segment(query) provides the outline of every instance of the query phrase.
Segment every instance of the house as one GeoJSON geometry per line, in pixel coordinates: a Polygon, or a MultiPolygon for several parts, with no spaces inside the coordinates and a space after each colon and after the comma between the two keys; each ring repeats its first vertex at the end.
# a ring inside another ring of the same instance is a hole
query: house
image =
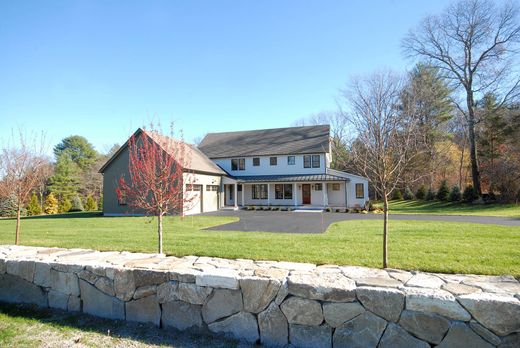
{"type": "MultiPolygon", "coordinates": [[[[270,206],[347,207],[364,206],[368,198],[368,180],[360,176],[336,170],[330,168],[331,158],[330,129],[329,125],[320,125],[247,131],[216,133],[207,134],[198,147],[188,145],[191,160],[186,169],[186,175],[191,175],[193,185],[187,185],[184,189],[186,195],[196,195],[195,202],[185,209],[185,214],[193,214],[212,211],[228,207],[235,209],[246,206],[270,206]]],[[[128,174],[128,141],[119,150],[99,171],[103,173],[104,193],[103,211],[105,215],[118,215],[129,213],[127,203],[118,201],[115,191],[118,178],[128,174]]],[[[174,140],[139,130],[135,134],[147,134],[159,143],[174,140]]]]}

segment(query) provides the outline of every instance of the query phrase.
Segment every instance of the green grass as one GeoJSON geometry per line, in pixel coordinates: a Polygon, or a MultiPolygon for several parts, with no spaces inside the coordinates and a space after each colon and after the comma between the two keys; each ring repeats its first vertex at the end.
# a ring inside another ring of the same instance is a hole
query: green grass
{"type": "Polygon", "coordinates": [[[58,310],[44,309],[33,306],[9,304],[0,302],[0,347],[67,347],[71,346],[90,347],[178,347],[205,347],[209,346],[222,348],[227,347],[237,347],[238,343],[233,340],[228,340],[201,335],[180,332],[173,330],[162,330],[151,325],[103,319],[83,314],[66,312],[58,310]]]}
{"type": "MultiPolygon", "coordinates": [[[[382,241],[382,222],[355,220],[333,223],[324,234],[302,234],[251,232],[205,231],[204,228],[234,221],[233,217],[190,216],[182,220],[178,217],[165,217],[164,251],[175,256],[192,255],[263,260],[280,260],[324,264],[359,265],[373,267],[381,267],[382,241]]],[[[390,221],[389,252],[390,267],[450,273],[509,274],[520,277],[520,227],[463,223],[418,221],[390,221]]],[[[156,252],[156,224],[154,219],[143,217],[103,217],[98,214],[86,213],[77,213],[50,217],[27,218],[22,220],[21,243],[26,245],[74,248],[88,248],[100,250],[123,250],[141,252],[156,252]]],[[[0,220],[0,244],[13,244],[15,220],[0,220]]]]}
{"type": "Polygon", "coordinates": [[[398,201],[390,201],[389,207],[390,209],[390,214],[423,214],[446,215],[462,215],[485,216],[512,217],[520,218],[520,204],[473,204],[431,201],[414,201],[400,200],[398,201]]]}

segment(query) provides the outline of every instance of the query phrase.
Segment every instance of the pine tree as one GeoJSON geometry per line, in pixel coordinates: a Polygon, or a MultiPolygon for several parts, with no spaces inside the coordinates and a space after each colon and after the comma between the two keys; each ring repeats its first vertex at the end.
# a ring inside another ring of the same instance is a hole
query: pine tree
{"type": "Polygon", "coordinates": [[[57,214],[58,212],[58,201],[52,192],[46,197],[44,205],[44,210],[46,214],[57,214]]]}
{"type": "Polygon", "coordinates": [[[412,200],[414,199],[414,195],[410,188],[408,187],[406,187],[404,192],[404,196],[403,196],[405,200],[412,200]]]}
{"type": "Polygon", "coordinates": [[[431,201],[435,200],[436,195],[434,190],[431,188],[430,188],[427,193],[425,198],[427,201],[431,201]]]}
{"type": "Polygon", "coordinates": [[[78,191],[79,187],[78,176],[78,168],[76,164],[71,160],[69,156],[63,155],[58,157],[55,168],[55,174],[50,178],[49,183],[49,190],[58,196],[62,200],[66,197],[74,196],[78,191]]]}
{"type": "Polygon", "coordinates": [[[437,193],[436,198],[441,201],[447,201],[449,197],[450,192],[448,184],[446,180],[442,180],[441,184],[437,193]]]}
{"type": "Polygon", "coordinates": [[[393,200],[402,200],[403,198],[402,192],[398,189],[396,189],[393,194],[393,200]]]}
{"type": "Polygon", "coordinates": [[[76,195],[72,197],[71,203],[71,207],[69,210],[70,212],[74,212],[83,211],[84,209],[83,204],[79,196],[76,195]]]}
{"type": "Polygon", "coordinates": [[[17,210],[16,197],[12,196],[8,196],[10,197],[0,197],[0,217],[12,217],[16,216],[17,212],[17,210]]]}
{"type": "Polygon", "coordinates": [[[463,200],[466,202],[472,202],[478,199],[479,197],[477,190],[471,185],[467,185],[465,189],[463,195],[463,200]]]}
{"type": "Polygon", "coordinates": [[[103,209],[103,205],[104,203],[103,198],[103,194],[101,193],[99,200],[98,209],[102,211],[103,209]]]}
{"type": "Polygon", "coordinates": [[[419,200],[424,200],[426,198],[427,194],[427,190],[425,185],[421,185],[418,190],[416,194],[416,198],[419,200]]]}
{"type": "Polygon", "coordinates": [[[454,202],[458,202],[461,200],[462,196],[460,189],[458,186],[454,186],[451,191],[449,197],[449,201],[454,202]]]}
{"type": "Polygon", "coordinates": [[[33,192],[29,203],[27,206],[27,215],[30,216],[42,215],[42,210],[37,197],[36,193],[33,192]]]}
{"type": "Polygon", "coordinates": [[[60,201],[58,209],[59,213],[64,213],[69,212],[72,207],[72,204],[68,198],[65,198],[60,201]]]}
{"type": "Polygon", "coordinates": [[[93,195],[88,195],[85,206],[85,210],[88,211],[94,211],[98,210],[98,207],[96,202],[92,196],[93,195]]]}

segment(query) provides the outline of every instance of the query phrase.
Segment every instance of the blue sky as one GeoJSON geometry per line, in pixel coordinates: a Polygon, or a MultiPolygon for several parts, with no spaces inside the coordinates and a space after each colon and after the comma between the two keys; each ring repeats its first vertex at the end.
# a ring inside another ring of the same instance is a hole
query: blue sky
{"type": "Polygon", "coordinates": [[[124,142],[132,131],[151,120],[159,120],[164,124],[174,121],[190,142],[208,132],[281,127],[288,126],[297,119],[335,108],[335,97],[350,77],[383,68],[405,70],[412,66],[401,54],[400,39],[427,14],[439,12],[450,2],[446,0],[312,1],[195,1],[29,1],[0,1],[0,139],[8,137],[12,129],[20,127],[32,131],[44,131],[51,147],[69,134],[84,135],[100,151],[105,151],[111,144],[124,142]]]}

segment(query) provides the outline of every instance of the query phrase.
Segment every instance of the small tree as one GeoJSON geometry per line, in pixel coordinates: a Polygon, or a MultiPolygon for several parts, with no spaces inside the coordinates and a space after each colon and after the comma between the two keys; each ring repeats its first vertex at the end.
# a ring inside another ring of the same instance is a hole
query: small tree
{"type": "Polygon", "coordinates": [[[410,188],[408,187],[406,187],[404,193],[403,198],[406,200],[412,200],[414,199],[414,195],[410,188]]]}
{"type": "Polygon", "coordinates": [[[449,197],[450,192],[448,184],[446,180],[442,180],[441,184],[437,193],[436,198],[441,201],[447,201],[449,197]]]}
{"type": "Polygon", "coordinates": [[[427,201],[431,201],[435,200],[436,195],[435,191],[431,188],[429,188],[425,198],[427,201]]]}
{"type": "Polygon", "coordinates": [[[86,198],[85,210],[88,211],[94,211],[98,210],[98,207],[96,202],[92,196],[93,195],[88,195],[87,200],[86,198]]]}
{"type": "Polygon", "coordinates": [[[60,201],[58,209],[59,213],[65,213],[70,211],[72,207],[72,205],[71,201],[67,198],[64,198],[60,201]]]}
{"type": "Polygon", "coordinates": [[[58,201],[52,192],[46,197],[44,205],[44,212],[47,214],[57,214],[59,210],[58,201]]]}
{"type": "Polygon", "coordinates": [[[71,203],[71,207],[69,211],[74,212],[83,211],[84,209],[83,204],[79,196],[77,195],[76,195],[72,197],[71,203]]]}
{"type": "Polygon", "coordinates": [[[427,189],[425,185],[424,184],[420,186],[416,194],[416,198],[419,200],[424,200],[426,198],[427,194],[427,189]]]}
{"type": "Polygon", "coordinates": [[[475,188],[471,185],[467,185],[465,189],[463,195],[463,200],[466,202],[472,202],[478,199],[479,197],[479,195],[475,188]]]}
{"type": "Polygon", "coordinates": [[[396,189],[393,194],[393,195],[392,199],[395,200],[401,200],[403,199],[403,195],[401,191],[398,189],[396,189]]]}
{"type": "Polygon", "coordinates": [[[158,223],[158,253],[163,254],[163,218],[165,214],[182,214],[185,208],[193,203],[195,196],[191,194],[191,190],[185,192],[184,188],[193,185],[193,176],[189,172],[192,149],[184,141],[173,139],[173,126],[170,131],[170,137],[165,136],[151,126],[150,130],[139,130],[131,136],[128,142],[129,159],[128,178],[121,176],[116,192],[119,200],[125,199],[129,207],[138,211],[143,211],[147,214],[156,216],[158,223]]]}
{"type": "Polygon", "coordinates": [[[452,189],[449,196],[449,201],[454,202],[458,202],[461,200],[462,196],[460,189],[457,185],[452,188],[452,189]]]}
{"type": "Polygon", "coordinates": [[[0,197],[0,217],[15,217],[17,213],[17,207],[16,198],[13,196],[10,196],[6,197],[0,197]]]}
{"type": "Polygon", "coordinates": [[[36,193],[33,192],[29,203],[27,206],[27,215],[31,216],[40,215],[42,214],[42,210],[39,202],[36,193]]]}

